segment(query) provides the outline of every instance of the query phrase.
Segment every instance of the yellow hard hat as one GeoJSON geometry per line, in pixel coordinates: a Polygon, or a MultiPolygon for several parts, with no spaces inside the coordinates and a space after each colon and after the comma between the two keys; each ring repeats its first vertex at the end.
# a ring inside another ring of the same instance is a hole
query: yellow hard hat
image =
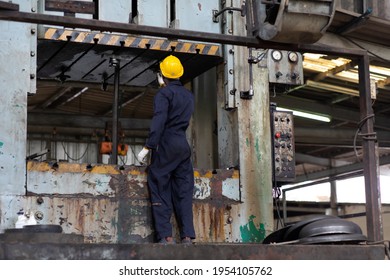
{"type": "Polygon", "coordinates": [[[170,55],[164,59],[160,64],[160,69],[163,76],[169,79],[176,79],[180,78],[183,74],[184,73],[184,69],[179,59],[172,55],[170,55]]]}

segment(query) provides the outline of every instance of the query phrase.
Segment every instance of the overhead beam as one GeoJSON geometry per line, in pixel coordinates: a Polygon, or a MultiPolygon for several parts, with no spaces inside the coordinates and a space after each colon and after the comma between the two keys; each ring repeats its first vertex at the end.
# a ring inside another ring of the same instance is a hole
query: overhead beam
{"type": "Polygon", "coordinates": [[[296,153],[295,155],[295,159],[297,163],[307,163],[312,164],[329,167],[333,167],[340,166],[348,164],[350,164],[350,162],[336,159],[329,158],[325,158],[317,157],[300,153],[296,153]]]}
{"type": "MultiPolygon", "coordinates": [[[[310,127],[294,127],[294,137],[296,142],[303,143],[321,143],[325,144],[338,143],[342,144],[348,143],[353,144],[353,139],[355,135],[357,129],[332,128],[310,127]]],[[[389,147],[390,141],[390,131],[376,130],[379,146],[385,145],[389,147]]]]}
{"type": "MultiPolygon", "coordinates": [[[[377,44],[370,42],[368,42],[358,38],[353,40],[355,42],[353,43],[347,38],[328,32],[327,31],[324,35],[317,43],[318,44],[335,47],[336,48],[346,48],[348,49],[357,47],[358,48],[368,50],[368,54],[370,57],[370,63],[373,63],[374,65],[387,67],[388,63],[386,63],[386,60],[390,60],[390,54],[386,45],[377,44]],[[360,47],[355,44],[357,43],[360,47]],[[381,60],[378,56],[382,58],[381,60]]],[[[384,30],[388,29],[388,26],[378,27],[377,30],[384,30]]],[[[341,57],[345,57],[340,54],[341,57]]]]}
{"type": "Polygon", "coordinates": [[[327,91],[340,93],[355,96],[359,96],[359,91],[345,87],[343,87],[326,83],[311,80],[307,80],[306,83],[307,87],[309,87],[313,88],[327,91]]]}
{"type": "MultiPolygon", "coordinates": [[[[95,142],[96,138],[100,141],[105,135],[105,130],[102,128],[98,129],[94,128],[84,128],[66,127],[62,127],[58,126],[54,127],[34,125],[28,125],[27,128],[28,133],[27,136],[29,140],[38,139],[42,141],[46,141],[50,139],[61,142],[64,141],[76,142],[81,139],[85,138],[95,142]],[[55,134],[55,139],[49,136],[54,136],[55,134]]],[[[126,138],[127,137],[146,138],[148,135],[148,130],[134,129],[125,129],[121,132],[123,132],[126,138]]]]}
{"type": "Polygon", "coordinates": [[[390,90],[390,77],[387,77],[386,80],[384,80],[378,81],[378,87],[385,89],[386,89],[390,90]]]}
{"type": "MultiPolygon", "coordinates": [[[[119,107],[122,108],[123,108],[132,103],[141,97],[145,95],[145,92],[142,92],[131,98],[130,98],[127,100],[119,104],[119,107]]],[[[106,116],[112,114],[112,109],[111,109],[107,111],[101,114],[101,115],[106,116]]]]}
{"type": "Polygon", "coordinates": [[[6,10],[17,11],[19,10],[19,6],[18,4],[14,4],[9,2],[0,1],[0,10],[6,10]]]}
{"type": "MultiPolygon", "coordinates": [[[[357,163],[351,164],[332,168],[324,170],[303,175],[296,176],[296,178],[294,182],[294,184],[300,183],[308,181],[314,181],[326,178],[335,178],[340,177],[346,174],[354,173],[358,172],[363,173],[363,165],[362,161],[357,163]]],[[[379,165],[385,165],[390,164],[390,156],[384,156],[379,159],[379,165]]]]}
{"type": "Polygon", "coordinates": [[[49,98],[43,103],[40,105],[34,107],[37,107],[41,109],[44,109],[48,107],[54,102],[61,97],[67,93],[74,88],[71,87],[69,86],[64,87],[66,88],[61,87],[54,95],[49,98]]]}
{"type": "Polygon", "coordinates": [[[95,5],[98,5],[97,4],[93,2],[79,1],[69,1],[63,2],[65,1],[51,0],[46,0],[45,3],[45,10],[48,11],[56,11],[63,12],[69,14],[69,13],[73,14],[78,13],[90,14],[94,14],[96,10],[95,5]]]}
{"type": "MultiPolygon", "coordinates": [[[[76,88],[81,88],[88,87],[89,89],[93,89],[102,90],[102,84],[100,83],[83,82],[73,81],[67,81],[63,83],[61,83],[57,80],[41,80],[37,79],[37,84],[39,88],[46,87],[56,87],[56,88],[61,86],[64,87],[64,86],[76,88]]],[[[142,92],[146,90],[151,90],[151,87],[131,86],[125,85],[121,85],[121,91],[132,92],[136,91],[137,92],[142,92]]],[[[113,90],[113,85],[108,84],[108,88],[105,90],[109,92],[113,90]]]]}
{"type": "MultiPolygon", "coordinates": [[[[104,117],[88,116],[68,114],[58,114],[42,113],[38,113],[30,112],[28,118],[28,125],[34,125],[56,127],[68,127],[83,128],[104,129],[107,122],[111,122],[111,117],[104,117]]],[[[148,130],[150,127],[150,120],[146,119],[142,119],[120,118],[121,128],[125,129],[142,130],[148,130]]]]}
{"type": "Polygon", "coordinates": [[[4,10],[0,10],[0,20],[4,20],[30,23],[51,25],[75,28],[80,28],[100,31],[115,32],[138,35],[152,36],[166,38],[173,40],[181,39],[202,42],[209,42],[242,46],[258,48],[287,50],[303,52],[310,52],[327,54],[332,55],[340,55],[347,58],[358,58],[365,55],[367,51],[358,49],[338,48],[314,44],[287,44],[268,41],[264,41],[252,36],[238,36],[225,34],[168,28],[107,21],[91,19],[87,19],[64,16],[59,16],[44,14],[32,13],[4,10]]]}
{"type": "Polygon", "coordinates": [[[331,77],[332,77],[338,73],[349,70],[349,69],[353,68],[358,64],[354,61],[352,61],[350,62],[336,67],[324,72],[322,72],[311,78],[311,80],[317,82],[322,80],[330,76],[331,77]]]}
{"type": "Polygon", "coordinates": [[[86,87],[82,88],[82,89],[78,91],[74,94],[69,97],[60,104],[59,104],[55,107],[59,107],[64,105],[79,97],[81,94],[85,93],[88,89],[88,87],[86,87]]]}

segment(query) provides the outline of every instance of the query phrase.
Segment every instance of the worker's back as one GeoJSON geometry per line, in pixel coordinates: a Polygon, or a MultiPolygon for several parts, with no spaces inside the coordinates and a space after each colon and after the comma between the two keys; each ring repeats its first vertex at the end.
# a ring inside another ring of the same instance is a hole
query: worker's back
{"type": "Polygon", "coordinates": [[[184,132],[188,127],[190,119],[194,109],[194,101],[193,94],[178,82],[175,81],[170,83],[167,87],[162,90],[166,95],[171,97],[171,102],[169,107],[168,116],[165,128],[167,130],[175,131],[179,133],[184,132]]]}
{"type": "Polygon", "coordinates": [[[185,136],[185,132],[188,127],[194,108],[194,98],[192,93],[184,87],[182,86],[181,82],[176,80],[170,82],[167,86],[163,88],[156,94],[154,102],[154,115],[151,127],[149,138],[146,145],[151,148],[156,148],[160,143],[161,138],[167,137],[173,137],[176,135],[185,136]]]}

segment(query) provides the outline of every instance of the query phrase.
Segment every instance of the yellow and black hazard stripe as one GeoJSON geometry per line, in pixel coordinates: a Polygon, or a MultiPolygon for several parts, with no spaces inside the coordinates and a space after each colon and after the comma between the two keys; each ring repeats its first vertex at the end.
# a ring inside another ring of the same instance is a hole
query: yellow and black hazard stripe
{"type": "Polygon", "coordinates": [[[104,33],[100,32],[80,31],[72,29],[50,28],[46,28],[43,39],[61,41],[69,41],[79,43],[97,43],[103,45],[128,47],[133,48],[141,48],[143,49],[148,48],[152,50],[170,51],[174,48],[175,52],[190,53],[197,53],[202,55],[221,56],[222,54],[220,45],[216,44],[210,44],[181,41],[173,41],[157,38],[150,38],[118,34],[104,33]]]}

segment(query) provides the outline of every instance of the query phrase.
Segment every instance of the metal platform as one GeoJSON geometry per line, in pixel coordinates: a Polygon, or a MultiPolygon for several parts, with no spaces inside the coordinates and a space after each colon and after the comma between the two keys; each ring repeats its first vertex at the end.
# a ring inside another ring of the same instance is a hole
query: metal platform
{"type": "Polygon", "coordinates": [[[241,260],[356,260],[386,260],[384,245],[359,245],[354,244],[340,245],[269,245],[254,243],[201,243],[192,245],[176,244],[171,245],[153,244],[93,244],[81,243],[77,236],[59,233],[32,233],[28,234],[0,234],[0,259],[5,260],[118,260],[241,260]]]}

